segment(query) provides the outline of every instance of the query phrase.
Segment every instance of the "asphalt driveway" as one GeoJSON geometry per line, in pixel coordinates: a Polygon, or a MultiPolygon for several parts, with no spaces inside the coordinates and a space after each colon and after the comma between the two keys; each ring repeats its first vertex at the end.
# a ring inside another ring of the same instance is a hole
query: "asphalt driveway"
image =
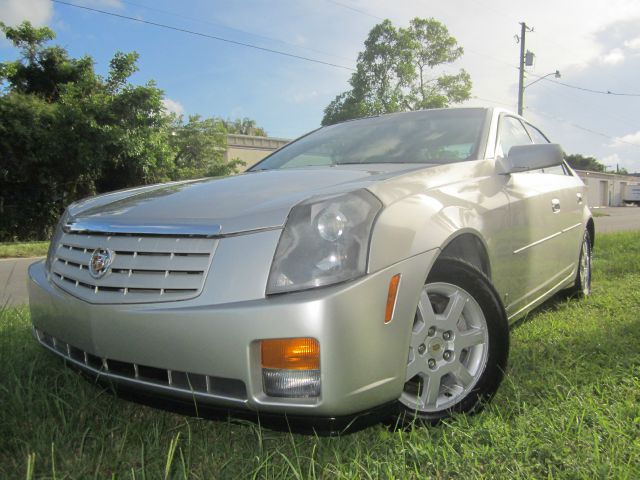
{"type": "Polygon", "coordinates": [[[0,259],[0,307],[25,304],[28,302],[27,287],[27,269],[30,264],[41,258],[18,258],[16,259],[0,259]]]}
{"type": "Polygon", "coordinates": [[[598,208],[593,210],[596,229],[596,233],[599,232],[603,233],[630,230],[640,230],[640,207],[616,207],[598,208]]]}
{"type": "MultiPolygon", "coordinates": [[[[40,258],[27,258],[25,259],[0,259],[0,307],[20,305],[29,302],[26,287],[28,266],[40,258]]],[[[595,217],[596,232],[602,233],[629,230],[640,230],[640,207],[610,207],[594,209],[595,217]]]]}

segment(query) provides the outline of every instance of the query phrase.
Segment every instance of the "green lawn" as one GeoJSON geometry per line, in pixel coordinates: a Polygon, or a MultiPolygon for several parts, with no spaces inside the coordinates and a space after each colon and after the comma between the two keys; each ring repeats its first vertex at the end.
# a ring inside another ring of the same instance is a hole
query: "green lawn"
{"type": "Polygon", "coordinates": [[[462,478],[502,478],[639,479],[640,471],[640,232],[603,235],[597,238],[593,295],[589,300],[555,300],[539,310],[514,330],[508,375],[493,402],[480,414],[472,417],[460,416],[437,427],[392,431],[381,424],[344,437],[322,438],[269,431],[250,423],[219,422],[181,416],[122,401],[89,384],[35,344],[31,337],[27,309],[4,309],[0,314],[0,478],[180,478],[462,478]]]}
{"type": "Polygon", "coordinates": [[[31,257],[46,256],[49,245],[49,241],[40,241],[38,242],[14,243],[0,243],[0,258],[31,257]]]}

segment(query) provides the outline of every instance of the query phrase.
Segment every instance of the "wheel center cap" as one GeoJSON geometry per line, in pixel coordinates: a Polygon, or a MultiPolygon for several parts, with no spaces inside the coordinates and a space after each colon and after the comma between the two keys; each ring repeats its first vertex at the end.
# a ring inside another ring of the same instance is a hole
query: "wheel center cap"
{"type": "Polygon", "coordinates": [[[429,341],[428,350],[434,354],[441,354],[444,350],[444,345],[439,339],[435,339],[430,342],[429,341]]]}

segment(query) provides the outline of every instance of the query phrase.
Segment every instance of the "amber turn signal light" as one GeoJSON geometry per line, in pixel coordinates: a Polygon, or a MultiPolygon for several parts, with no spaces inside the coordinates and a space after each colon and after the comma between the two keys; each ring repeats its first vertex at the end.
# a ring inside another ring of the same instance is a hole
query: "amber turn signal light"
{"type": "Polygon", "coordinates": [[[261,341],[261,354],[262,368],[273,369],[300,370],[320,370],[320,348],[319,343],[316,339],[303,337],[304,338],[272,339],[266,339],[261,341]]]}
{"type": "Polygon", "coordinates": [[[386,307],[384,323],[388,323],[392,320],[395,308],[397,295],[400,281],[401,274],[395,274],[391,279],[389,286],[386,307]]]}

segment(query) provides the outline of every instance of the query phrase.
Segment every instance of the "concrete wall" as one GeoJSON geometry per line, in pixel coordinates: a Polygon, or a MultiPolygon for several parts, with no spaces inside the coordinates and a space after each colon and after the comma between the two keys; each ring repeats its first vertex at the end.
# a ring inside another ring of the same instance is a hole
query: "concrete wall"
{"type": "Polygon", "coordinates": [[[621,175],[609,173],[576,170],[576,172],[584,182],[588,189],[588,204],[593,207],[622,206],[624,190],[627,185],[640,185],[640,178],[632,176],[621,175]]]}
{"type": "Polygon", "coordinates": [[[246,163],[244,170],[252,166],[272,152],[287,144],[291,140],[278,138],[231,134],[227,135],[227,150],[224,157],[226,161],[236,158],[239,158],[246,163]]]}

